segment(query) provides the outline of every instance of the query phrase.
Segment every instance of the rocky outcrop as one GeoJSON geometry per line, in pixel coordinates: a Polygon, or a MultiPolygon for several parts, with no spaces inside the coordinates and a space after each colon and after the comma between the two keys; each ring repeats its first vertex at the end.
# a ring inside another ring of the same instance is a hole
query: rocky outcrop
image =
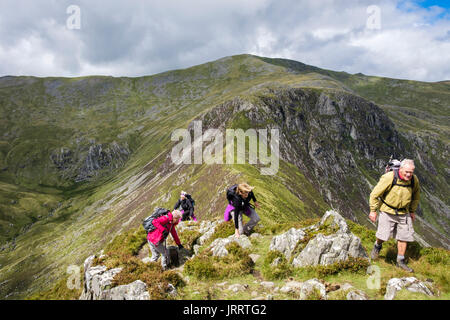
{"type": "Polygon", "coordinates": [[[219,221],[202,221],[198,230],[202,235],[197,241],[199,245],[203,245],[206,241],[210,239],[213,234],[214,234],[216,226],[219,224],[219,221]]]}
{"type": "Polygon", "coordinates": [[[105,295],[105,300],[149,300],[150,296],[147,290],[147,286],[142,280],[137,280],[127,285],[121,285],[113,288],[108,291],[105,295]]]}
{"type": "Polygon", "coordinates": [[[210,246],[210,250],[211,250],[213,256],[223,257],[227,255],[228,255],[228,251],[226,248],[227,245],[233,242],[237,243],[239,245],[244,249],[249,248],[251,247],[251,243],[248,237],[244,235],[240,235],[239,239],[234,235],[233,235],[226,238],[219,238],[214,240],[210,246]]]}
{"type": "Polygon", "coordinates": [[[50,160],[53,165],[59,172],[62,178],[67,179],[71,179],[76,182],[88,180],[92,177],[96,176],[102,170],[108,168],[113,169],[121,167],[129,158],[131,152],[126,142],[120,144],[116,141],[106,144],[97,143],[92,139],[87,140],[85,139],[76,140],[76,144],[72,149],[65,147],[53,150],[50,156],[50,160]]]}
{"type": "Polygon", "coordinates": [[[347,224],[345,220],[338,212],[333,210],[329,210],[324,214],[317,226],[317,227],[313,228],[311,228],[317,230],[317,228],[318,227],[326,227],[336,231],[338,233],[349,233],[349,229],[347,224]]]}
{"type": "Polygon", "coordinates": [[[293,250],[294,250],[299,240],[303,240],[307,233],[302,229],[298,229],[292,228],[284,233],[273,238],[270,245],[270,250],[279,251],[283,253],[287,259],[289,259],[293,250]]]}
{"type": "Polygon", "coordinates": [[[337,234],[326,236],[319,234],[313,239],[309,241],[306,247],[302,250],[298,256],[294,258],[292,264],[297,267],[320,265],[329,265],[338,262],[346,261],[350,257],[356,257],[367,258],[367,256],[359,238],[352,234],[337,234]]]}
{"type": "Polygon", "coordinates": [[[276,250],[282,252],[288,260],[291,256],[299,241],[303,241],[309,234],[317,233],[306,245],[300,252],[293,257],[292,264],[297,267],[320,265],[327,265],[347,260],[349,257],[360,258],[367,258],[367,254],[362,246],[359,238],[351,233],[345,220],[339,213],[333,210],[330,210],[325,213],[320,222],[315,225],[305,228],[297,229],[293,228],[286,232],[273,238],[270,246],[270,250],[276,250]],[[333,233],[326,235],[323,233],[333,233]]]}
{"type": "Polygon", "coordinates": [[[129,284],[112,287],[112,281],[115,275],[119,273],[122,269],[120,268],[116,268],[107,270],[107,266],[92,266],[95,255],[86,258],[84,265],[84,288],[79,300],[147,300],[151,299],[147,290],[147,285],[143,282],[139,280],[133,282],[129,284]]]}
{"type": "Polygon", "coordinates": [[[414,292],[422,293],[429,296],[433,296],[432,285],[428,282],[423,282],[414,277],[408,277],[404,278],[394,278],[390,279],[387,285],[386,289],[386,293],[384,297],[385,300],[393,300],[399,290],[405,289],[414,292]]]}

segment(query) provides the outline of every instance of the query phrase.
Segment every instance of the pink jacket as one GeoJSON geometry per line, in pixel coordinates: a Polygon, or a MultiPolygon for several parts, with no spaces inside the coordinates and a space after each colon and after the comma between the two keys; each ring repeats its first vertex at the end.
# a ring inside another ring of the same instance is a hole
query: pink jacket
{"type": "Polygon", "coordinates": [[[157,245],[165,240],[163,233],[166,230],[170,232],[173,238],[177,245],[180,245],[181,243],[177,234],[175,227],[178,223],[174,224],[172,223],[173,219],[172,213],[170,211],[169,213],[158,218],[153,220],[152,222],[156,229],[147,235],[147,240],[151,242],[156,245],[157,245]]]}

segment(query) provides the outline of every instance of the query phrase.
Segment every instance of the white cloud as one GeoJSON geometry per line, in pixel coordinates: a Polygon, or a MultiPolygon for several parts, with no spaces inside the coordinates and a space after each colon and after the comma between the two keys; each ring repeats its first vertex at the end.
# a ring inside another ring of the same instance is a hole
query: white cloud
{"type": "Polygon", "coordinates": [[[75,76],[98,74],[121,76],[138,76],[187,67],[233,54],[248,53],[264,56],[287,58],[324,68],[353,73],[361,72],[365,74],[430,81],[450,79],[450,49],[450,20],[436,17],[442,17],[443,9],[437,8],[423,9],[412,3],[402,1],[400,9],[395,1],[384,0],[375,2],[380,7],[381,30],[370,30],[365,27],[368,17],[367,7],[375,3],[371,0],[340,1],[258,0],[243,1],[239,0],[143,1],[138,0],[98,2],[84,0],[76,1],[81,9],[81,30],[70,30],[66,28],[67,8],[73,1],[49,1],[1,0],[0,12],[0,75],[75,76]]]}
{"type": "Polygon", "coordinates": [[[324,41],[330,40],[334,38],[339,35],[343,35],[348,34],[350,30],[348,29],[343,29],[323,28],[319,28],[312,31],[312,35],[319,40],[326,40],[324,41]]]}

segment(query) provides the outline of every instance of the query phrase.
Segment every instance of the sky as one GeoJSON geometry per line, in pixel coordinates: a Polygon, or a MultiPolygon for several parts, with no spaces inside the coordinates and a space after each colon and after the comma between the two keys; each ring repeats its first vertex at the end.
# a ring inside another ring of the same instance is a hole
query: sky
{"type": "Polygon", "coordinates": [[[219,59],[226,56],[247,53],[266,57],[291,59],[322,68],[353,73],[423,81],[435,81],[450,80],[450,1],[424,0],[319,0],[312,1],[294,0],[121,0],[98,1],[90,0],[0,0],[0,76],[10,75],[55,76],[73,77],[90,75],[143,76],[192,66],[219,59]]]}

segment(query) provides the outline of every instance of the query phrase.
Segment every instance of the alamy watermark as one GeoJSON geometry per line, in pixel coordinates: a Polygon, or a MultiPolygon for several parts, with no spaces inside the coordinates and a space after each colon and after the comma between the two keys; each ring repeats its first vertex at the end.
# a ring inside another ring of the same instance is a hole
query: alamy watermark
{"type": "Polygon", "coordinates": [[[81,10],[79,6],[75,5],[71,5],[67,7],[66,12],[66,13],[70,15],[67,19],[66,21],[66,25],[67,29],[72,30],[77,29],[77,30],[81,29],[81,10]]]}
{"type": "Polygon", "coordinates": [[[379,290],[381,286],[381,268],[376,265],[370,265],[367,270],[367,274],[371,275],[367,278],[366,283],[368,289],[374,289],[379,290]]]}
{"type": "Polygon", "coordinates": [[[369,15],[366,22],[366,28],[372,30],[380,30],[381,28],[381,10],[379,6],[375,5],[371,5],[367,7],[366,11],[369,15]]]}
{"type": "Polygon", "coordinates": [[[66,283],[67,287],[69,290],[80,289],[81,285],[81,269],[79,266],[75,265],[71,265],[67,267],[66,273],[71,274],[68,278],[66,283]]]}
{"type": "Polygon", "coordinates": [[[182,164],[224,164],[224,158],[223,151],[225,142],[226,164],[244,164],[246,156],[246,141],[248,137],[248,164],[255,164],[268,165],[268,167],[261,167],[261,175],[274,175],[278,172],[279,166],[279,140],[280,138],[278,129],[270,129],[270,143],[268,139],[268,129],[248,129],[245,131],[242,129],[226,129],[225,138],[219,129],[208,129],[203,133],[201,121],[193,121],[194,138],[192,143],[191,135],[188,129],[177,129],[172,132],[171,141],[181,141],[173,147],[171,154],[172,162],[177,165],[182,164]],[[235,139],[237,148],[237,156],[235,160],[235,139]],[[203,142],[210,142],[204,149],[203,142]],[[270,145],[270,155],[268,151],[270,145]]]}

